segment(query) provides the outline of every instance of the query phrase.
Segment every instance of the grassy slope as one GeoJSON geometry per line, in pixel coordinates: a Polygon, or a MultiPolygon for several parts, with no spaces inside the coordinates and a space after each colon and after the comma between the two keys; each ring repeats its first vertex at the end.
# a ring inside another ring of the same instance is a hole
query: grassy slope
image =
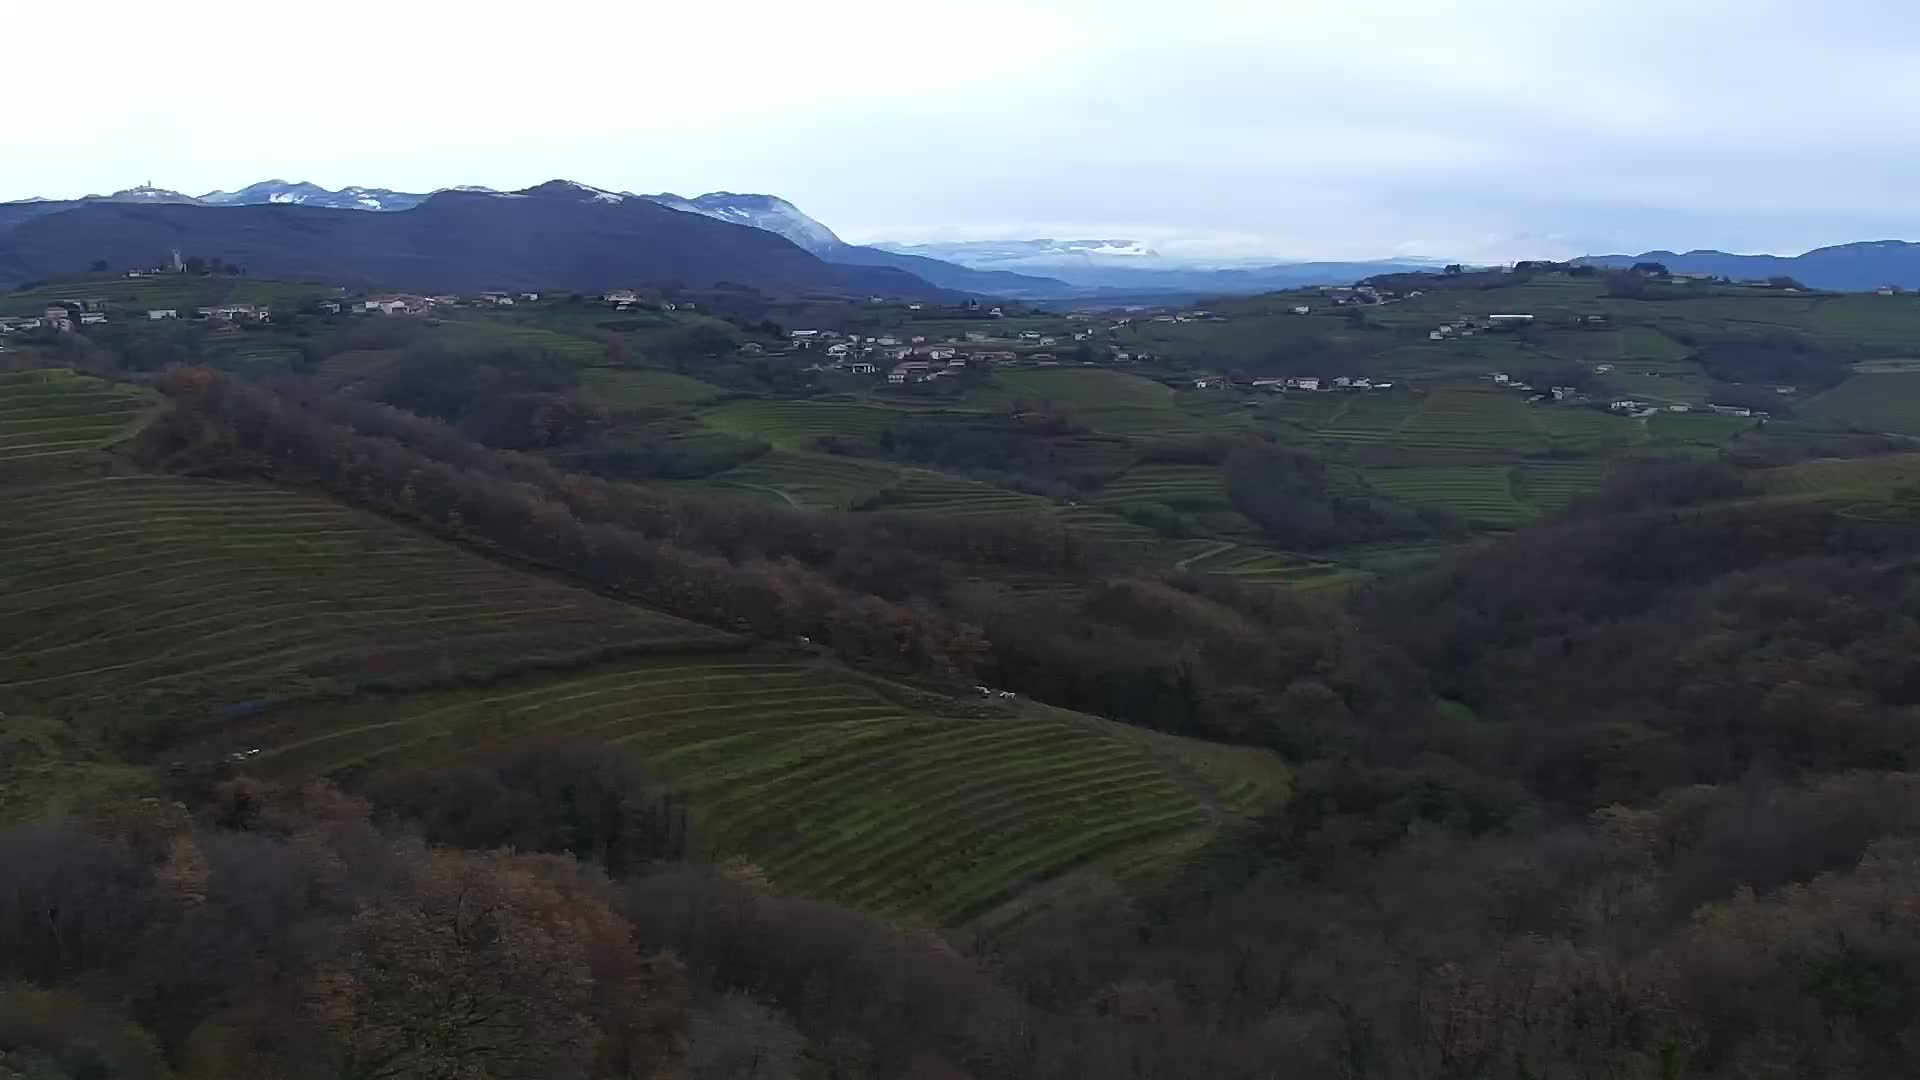
{"type": "Polygon", "coordinates": [[[1195,777],[1165,749],[1144,748],[1134,732],[1101,721],[1036,709],[1014,716],[964,716],[957,704],[906,693],[801,655],[767,653],[622,662],[574,675],[532,677],[480,689],[419,695],[358,711],[352,726],[330,725],[313,710],[265,718],[232,736],[265,748],[258,767],[278,777],[408,772],[492,746],[552,736],[603,740],[641,755],[654,770],[691,791],[696,840],[706,855],[746,855],[786,887],[892,913],[956,923],[1075,866],[1209,827],[1225,816],[1257,809],[1285,792],[1285,769],[1267,754],[1166,740],[1188,757],[1209,762],[1217,780],[1195,777]]]}

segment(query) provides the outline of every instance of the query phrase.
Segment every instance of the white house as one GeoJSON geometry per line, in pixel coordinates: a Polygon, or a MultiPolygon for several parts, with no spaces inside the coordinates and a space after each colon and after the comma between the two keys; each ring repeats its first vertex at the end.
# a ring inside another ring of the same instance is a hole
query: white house
{"type": "Polygon", "coordinates": [[[83,312],[80,317],[80,322],[84,325],[102,324],[107,322],[107,315],[103,312],[83,312]]]}
{"type": "Polygon", "coordinates": [[[1342,388],[1346,388],[1350,386],[1352,381],[1350,377],[1344,376],[1334,377],[1333,383],[1335,387],[1342,388]]]}
{"type": "Polygon", "coordinates": [[[927,355],[930,360],[948,360],[953,359],[956,355],[956,350],[945,347],[935,347],[927,350],[927,355]]]}
{"type": "Polygon", "coordinates": [[[877,365],[869,362],[856,362],[848,365],[848,369],[851,373],[859,375],[872,375],[877,373],[877,365]]]}
{"type": "Polygon", "coordinates": [[[877,339],[877,344],[883,347],[890,347],[899,345],[900,343],[897,339],[891,336],[883,336],[877,339]]]}
{"type": "Polygon", "coordinates": [[[1306,315],[1310,313],[1310,307],[1306,305],[1297,305],[1291,308],[1291,312],[1296,315],[1306,315]]]}
{"type": "Polygon", "coordinates": [[[1297,389],[1309,391],[1316,391],[1320,389],[1320,379],[1317,377],[1300,377],[1292,381],[1292,385],[1297,389]]]}
{"type": "Polygon", "coordinates": [[[532,302],[540,300],[540,294],[536,292],[524,292],[520,294],[521,299],[532,302]]]}
{"type": "Polygon", "coordinates": [[[850,347],[844,343],[837,343],[828,347],[827,354],[833,357],[846,357],[850,351],[850,347]]]}
{"type": "Polygon", "coordinates": [[[1446,335],[1439,330],[1429,331],[1429,339],[1435,341],[1440,341],[1445,339],[1446,335]]]}
{"type": "Polygon", "coordinates": [[[151,309],[147,311],[147,317],[151,320],[175,319],[178,317],[176,309],[151,309]]]}
{"type": "Polygon", "coordinates": [[[1489,323],[1500,324],[1521,324],[1533,321],[1534,317],[1532,314],[1489,314],[1486,318],[1489,323]]]}
{"type": "Polygon", "coordinates": [[[1497,385],[1505,385],[1510,382],[1510,378],[1506,373],[1490,373],[1491,380],[1497,385]]]}
{"type": "Polygon", "coordinates": [[[639,302],[642,298],[631,289],[618,289],[604,295],[603,300],[608,303],[616,305],[623,304],[631,304],[639,302]]]}

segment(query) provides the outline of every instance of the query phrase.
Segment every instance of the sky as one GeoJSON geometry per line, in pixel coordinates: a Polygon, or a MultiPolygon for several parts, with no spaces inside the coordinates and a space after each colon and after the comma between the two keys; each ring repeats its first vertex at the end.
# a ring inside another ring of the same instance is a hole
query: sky
{"type": "Polygon", "coordinates": [[[145,182],[194,194],[270,178],[423,191],[465,183],[512,189],[559,177],[634,192],[756,191],[782,195],[853,242],[1051,237],[1138,239],[1171,256],[1280,260],[1419,256],[1487,262],[1667,248],[1787,253],[1859,239],[1920,239],[1920,146],[1909,137],[1920,108],[1920,22],[1909,0],[1611,0],[1605,4],[1528,0],[1165,1],[1113,0],[654,3],[387,3],[359,9],[252,3],[98,1],[78,23],[65,3],[3,0],[6,24],[57,29],[60,45],[7,50],[9,113],[32,118],[36,134],[0,149],[0,200],[109,191],[145,182]]]}

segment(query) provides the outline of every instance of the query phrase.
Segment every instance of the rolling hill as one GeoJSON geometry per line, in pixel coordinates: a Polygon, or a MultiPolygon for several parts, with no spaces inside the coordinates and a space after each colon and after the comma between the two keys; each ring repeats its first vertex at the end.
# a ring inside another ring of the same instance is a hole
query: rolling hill
{"type": "Polygon", "coordinates": [[[468,291],[489,288],[597,289],[632,284],[673,282],[700,287],[728,281],[773,291],[934,298],[942,294],[935,285],[897,268],[845,266],[827,262],[770,232],[667,209],[651,202],[557,180],[516,194],[444,190],[409,210],[375,213],[287,204],[220,206],[95,201],[32,217],[0,233],[0,285],[78,273],[98,259],[120,267],[151,264],[173,249],[240,264],[249,274],[299,280],[318,279],[403,289],[468,291]]]}
{"type": "Polygon", "coordinates": [[[1824,247],[1793,256],[1735,254],[1706,248],[1680,253],[1658,250],[1635,255],[1599,255],[1577,260],[1589,264],[1625,269],[1639,262],[1659,262],[1675,273],[1722,276],[1735,280],[1759,280],[1777,276],[1789,276],[1810,287],[1838,291],[1864,291],[1890,285],[1920,290],[1920,243],[1882,239],[1824,247]]]}

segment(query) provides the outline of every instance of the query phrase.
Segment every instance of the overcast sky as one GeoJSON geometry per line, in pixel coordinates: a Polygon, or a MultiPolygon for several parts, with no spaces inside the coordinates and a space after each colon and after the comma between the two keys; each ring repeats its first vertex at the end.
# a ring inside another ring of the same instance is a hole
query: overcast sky
{"type": "Polygon", "coordinates": [[[1163,250],[1312,259],[1420,255],[1480,260],[1693,247],[1790,253],[1850,239],[1919,238],[1920,20],[1910,0],[1365,1],[1056,0],[940,2],[500,3],[334,5],[93,3],[82,18],[66,3],[4,0],[4,24],[34,32],[9,44],[2,81],[16,125],[0,157],[0,199],[102,192],[147,181],[196,194],[271,177],[420,190],[473,182],[508,189],[559,177],[636,192],[761,191],[784,196],[852,241],[1052,237],[1141,239],[1163,250]]]}

